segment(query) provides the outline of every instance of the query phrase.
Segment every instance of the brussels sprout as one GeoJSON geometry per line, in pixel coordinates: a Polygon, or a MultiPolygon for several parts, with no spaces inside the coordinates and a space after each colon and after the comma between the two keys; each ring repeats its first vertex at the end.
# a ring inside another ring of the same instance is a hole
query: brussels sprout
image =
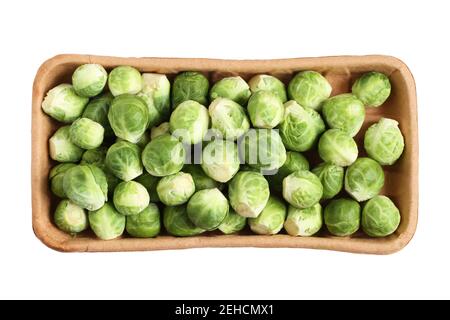
{"type": "Polygon", "coordinates": [[[392,201],[392,200],[385,196],[375,196],[366,203],[362,212],[362,227],[364,232],[371,237],[384,237],[390,235],[396,231],[400,223],[401,218],[399,210],[392,201]]]}
{"type": "Polygon", "coordinates": [[[239,76],[234,77],[227,77],[220,80],[215,83],[211,89],[210,94],[210,99],[213,100],[217,98],[226,98],[232,100],[237,103],[244,106],[247,102],[251,94],[250,89],[247,83],[239,76]]]}
{"type": "Polygon", "coordinates": [[[247,108],[249,113],[250,119],[254,127],[259,128],[263,128],[270,129],[276,127],[283,119],[284,111],[284,107],[282,102],[277,95],[269,91],[259,91],[254,93],[249,100],[247,108]]]}
{"type": "Polygon", "coordinates": [[[237,173],[231,181],[229,185],[228,193],[231,207],[240,215],[244,217],[255,218],[262,212],[268,201],[270,193],[268,183],[262,174],[250,171],[243,171],[237,173]]]}
{"type": "Polygon", "coordinates": [[[137,177],[143,173],[143,166],[141,162],[140,155],[140,150],[138,146],[129,142],[125,141],[119,141],[110,146],[107,152],[105,160],[106,167],[117,177],[122,180],[127,181],[132,180],[137,177]]]}
{"type": "Polygon", "coordinates": [[[239,151],[241,155],[245,160],[245,162],[252,167],[262,170],[275,170],[281,167],[286,160],[286,150],[278,133],[276,130],[264,129],[257,129],[248,131],[243,137],[243,141],[240,142],[239,147],[239,151]]]}
{"type": "Polygon", "coordinates": [[[105,240],[111,240],[116,238],[122,235],[126,225],[126,217],[118,212],[111,204],[105,203],[102,207],[94,211],[90,211],[88,215],[89,221],[91,228],[98,238],[105,240]]]}
{"type": "Polygon", "coordinates": [[[287,176],[283,181],[283,196],[286,201],[293,206],[300,208],[307,208],[312,206],[319,202],[322,197],[323,193],[323,188],[321,183],[318,177],[312,173],[308,171],[304,170],[299,170],[287,176]]]}
{"type": "Polygon", "coordinates": [[[74,144],[70,139],[70,126],[63,126],[58,129],[49,140],[49,154],[52,159],[61,162],[78,162],[83,154],[83,149],[74,144]]]}
{"type": "Polygon", "coordinates": [[[284,228],[289,235],[296,236],[308,237],[314,235],[321,229],[323,224],[322,209],[321,205],[318,203],[308,208],[300,209],[293,206],[289,206],[288,213],[286,220],[284,224],[284,228]]]}
{"type": "Polygon", "coordinates": [[[71,141],[76,145],[84,149],[94,149],[98,147],[102,144],[104,136],[104,128],[98,123],[88,118],[80,118],[71,124],[69,133],[71,141]]]}
{"type": "Polygon", "coordinates": [[[139,92],[136,96],[140,98],[143,102],[144,101],[147,107],[148,113],[148,120],[147,127],[150,128],[154,126],[160,122],[161,120],[161,116],[156,108],[154,104],[154,102],[151,96],[143,93],[144,92],[139,92]]]}
{"type": "Polygon", "coordinates": [[[358,153],[358,148],[355,140],[344,132],[338,129],[329,129],[322,135],[320,139],[318,144],[318,148],[319,156],[326,162],[334,164],[342,167],[351,165],[357,159],[358,153]]]}
{"type": "Polygon", "coordinates": [[[69,200],[61,200],[56,209],[54,215],[54,219],[55,223],[59,229],[67,233],[74,234],[82,232],[88,228],[89,224],[87,216],[86,211],[69,200]]]}
{"type": "Polygon", "coordinates": [[[50,116],[55,119],[61,122],[68,123],[72,122],[81,116],[85,107],[89,100],[88,98],[78,96],[73,88],[71,84],[61,84],[48,91],[48,92],[41,106],[43,111],[50,116]]]}
{"type": "Polygon", "coordinates": [[[219,182],[225,183],[232,179],[233,176],[238,172],[240,164],[237,145],[234,142],[225,140],[216,139],[209,143],[203,150],[201,167],[208,176],[219,182]]]}
{"type": "Polygon", "coordinates": [[[372,198],[380,192],[384,184],[384,173],[382,167],[375,161],[369,158],[359,158],[347,169],[344,180],[345,190],[356,200],[361,202],[372,198]]]}
{"type": "Polygon", "coordinates": [[[314,173],[320,180],[322,184],[323,188],[323,193],[322,200],[330,199],[337,195],[341,191],[343,187],[344,175],[344,170],[343,168],[330,163],[323,162],[313,169],[312,168],[312,173],[314,173]]]}
{"type": "Polygon", "coordinates": [[[285,221],[286,215],[286,206],[283,202],[276,198],[271,195],[265,207],[261,213],[255,218],[249,218],[248,221],[251,230],[257,234],[266,235],[270,235],[277,234],[283,227],[285,221]]]}
{"type": "Polygon", "coordinates": [[[107,200],[107,191],[108,187],[106,178],[102,170],[93,165],[78,165],[69,169],[65,172],[63,180],[63,189],[68,199],[69,199],[77,205],[88,210],[96,210],[103,206],[103,205],[107,200]]]}
{"type": "Polygon", "coordinates": [[[99,97],[94,99],[89,102],[84,110],[82,117],[84,118],[88,118],[98,123],[103,127],[105,131],[104,133],[105,137],[113,137],[114,133],[109,123],[108,117],[108,113],[113,97],[111,93],[105,93],[99,97]]]}
{"type": "Polygon", "coordinates": [[[203,105],[207,105],[207,98],[209,87],[209,82],[207,78],[202,74],[198,72],[192,71],[189,71],[180,73],[176,76],[173,83],[172,94],[172,107],[175,108],[181,103],[188,100],[193,100],[203,105]]]}
{"type": "Polygon", "coordinates": [[[225,139],[232,140],[236,140],[248,131],[250,127],[250,124],[244,109],[237,103],[229,99],[223,98],[217,98],[209,105],[209,114],[211,118],[212,128],[220,133],[225,139]]]}
{"type": "Polygon", "coordinates": [[[106,85],[107,79],[107,73],[105,69],[101,65],[97,64],[85,64],[78,67],[75,71],[72,76],[72,81],[73,87],[77,94],[84,97],[93,97],[101,93],[106,85]]]}
{"type": "Polygon", "coordinates": [[[231,208],[230,207],[228,214],[219,226],[218,228],[222,233],[227,234],[231,234],[240,231],[245,228],[246,224],[247,218],[244,217],[238,214],[231,208]]]}
{"type": "Polygon", "coordinates": [[[186,203],[189,199],[195,192],[195,185],[192,177],[189,173],[179,172],[172,175],[166,176],[160,179],[157,186],[157,191],[160,201],[166,205],[171,206],[177,206],[186,203]]]}
{"type": "Polygon", "coordinates": [[[275,77],[268,75],[261,74],[263,75],[257,75],[251,78],[249,82],[250,89],[253,94],[259,91],[269,91],[277,95],[282,102],[283,103],[287,101],[286,89],[284,83],[275,77]]]}
{"type": "Polygon", "coordinates": [[[218,188],[220,190],[222,186],[222,184],[216,181],[207,175],[204,171],[200,165],[187,164],[183,167],[182,171],[188,173],[192,176],[195,186],[195,190],[197,191],[201,190],[206,189],[218,188]]]}
{"type": "Polygon", "coordinates": [[[147,190],[150,196],[150,198],[152,202],[160,202],[160,201],[156,188],[160,178],[156,177],[153,176],[147,173],[143,173],[143,174],[136,178],[135,181],[143,185],[147,190]]]}
{"type": "Polygon", "coordinates": [[[115,98],[112,102],[108,114],[108,118],[111,126],[116,136],[130,142],[135,143],[139,140],[146,130],[149,120],[148,108],[145,102],[140,98],[133,95],[125,94],[115,98]]]}
{"type": "Polygon", "coordinates": [[[147,190],[144,186],[137,182],[133,181],[126,181],[118,184],[114,191],[113,202],[115,207],[117,211],[124,215],[131,215],[138,214],[148,206],[150,202],[150,198],[149,194],[147,190]]]}
{"type": "Polygon", "coordinates": [[[191,197],[187,205],[187,214],[190,220],[198,227],[208,231],[216,229],[222,222],[225,218],[229,211],[229,206],[227,198],[221,193],[219,189],[215,188],[213,189],[206,189],[198,191],[191,197]]]}
{"type": "Polygon", "coordinates": [[[354,137],[360,130],[365,118],[365,108],[362,102],[352,94],[341,94],[330,98],[325,101],[322,108],[322,114],[329,127],[335,129],[340,129],[352,137],[354,137]]]}
{"type": "Polygon", "coordinates": [[[294,101],[288,101],[285,105],[284,118],[279,127],[282,140],[287,149],[294,151],[302,152],[311,149],[316,142],[319,136],[325,129],[325,125],[322,119],[318,113],[312,109],[302,107],[294,101]]]}
{"type": "Polygon", "coordinates": [[[161,226],[160,217],[160,212],[158,206],[151,202],[144,210],[137,214],[126,217],[126,229],[127,233],[134,237],[143,238],[149,238],[157,236],[159,234],[161,226]]]}
{"type": "Polygon", "coordinates": [[[159,125],[159,126],[151,128],[151,140],[152,140],[162,135],[166,134],[170,134],[170,126],[169,122],[164,122],[159,125]]]}
{"type": "Polygon", "coordinates": [[[143,84],[142,78],[140,72],[136,69],[130,66],[117,66],[110,72],[108,80],[108,85],[111,92],[114,96],[118,96],[124,94],[136,94],[142,90],[143,84]]]}
{"type": "Polygon", "coordinates": [[[180,206],[172,207],[168,206],[164,208],[163,217],[163,223],[165,228],[169,234],[176,236],[184,237],[189,236],[194,236],[203,233],[205,230],[195,226],[189,219],[187,215],[186,209],[186,205],[182,205],[180,206]]]}
{"type": "Polygon", "coordinates": [[[352,87],[352,91],[366,106],[373,107],[377,107],[383,104],[388,98],[390,94],[391,90],[391,85],[389,80],[387,76],[381,73],[377,72],[370,72],[366,73],[356,80],[352,87]]]}
{"type": "Polygon", "coordinates": [[[142,76],[143,83],[142,94],[152,98],[153,103],[155,108],[157,109],[160,116],[163,120],[167,120],[169,118],[170,108],[170,83],[166,75],[153,73],[143,73],[142,76]]]}
{"type": "Polygon", "coordinates": [[[332,89],[331,85],[328,82],[320,73],[313,71],[304,71],[296,74],[290,82],[288,86],[288,94],[290,98],[294,100],[303,107],[311,108],[316,110],[320,109],[321,104],[330,96],[332,89]]]}
{"type": "Polygon", "coordinates": [[[364,148],[369,156],[383,165],[392,165],[399,159],[404,149],[404,138],[398,126],[398,122],[392,119],[381,118],[379,122],[369,127],[365,134],[364,141],[364,148]]]}
{"type": "Polygon", "coordinates": [[[196,144],[202,141],[208,131],[209,123],[209,117],[207,108],[195,101],[189,100],[181,103],[173,112],[170,117],[170,132],[176,137],[180,137],[184,143],[196,144]]]}
{"type": "Polygon", "coordinates": [[[66,196],[63,187],[63,181],[65,173],[65,172],[71,168],[76,166],[75,164],[71,163],[64,163],[56,166],[52,168],[49,174],[50,186],[52,193],[61,198],[66,198],[66,196]]]}
{"type": "Polygon", "coordinates": [[[161,177],[173,174],[179,172],[184,165],[185,153],[185,149],[180,141],[170,135],[166,134],[161,136],[160,136],[149,142],[142,152],[142,161],[147,171],[154,176],[161,177]]]}
{"type": "Polygon", "coordinates": [[[310,168],[308,160],[301,153],[289,151],[285,154],[287,155],[286,160],[282,167],[280,167],[277,173],[273,175],[267,175],[266,178],[268,179],[270,187],[274,190],[281,193],[283,180],[285,177],[294,172],[300,170],[309,170],[310,168]]]}
{"type": "Polygon", "coordinates": [[[359,203],[353,200],[347,199],[337,199],[332,201],[325,207],[324,214],[324,220],[328,230],[330,233],[336,236],[348,236],[353,234],[359,229],[360,223],[360,207],[359,203]]]}

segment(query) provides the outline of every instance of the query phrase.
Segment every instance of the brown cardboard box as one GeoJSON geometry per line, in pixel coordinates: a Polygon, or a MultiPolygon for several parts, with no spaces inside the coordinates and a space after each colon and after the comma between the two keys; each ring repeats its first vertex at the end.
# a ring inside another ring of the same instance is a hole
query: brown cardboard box
{"type": "Polygon", "coordinates": [[[414,80],[406,65],[396,58],[385,56],[349,56],[287,59],[279,60],[225,60],[203,59],[139,58],[124,58],[82,55],[59,55],[45,62],[38,71],[33,86],[32,115],[32,206],[33,228],[36,235],[41,241],[51,248],[62,251],[135,251],[190,248],[197,247],[283,247],[325,249],[359,253],[386,254],[396,252],[408,244],[415,232],[418,215],[418,141],[416,96],[414,80]],[[73,237],[58,230],[52,222],[52,216],[57,200],[52,196],[48,186],[48,173],[53,164],[48,155],[48,139],[59,125],[41,111],[41,104],[47,91],[58,84],[70,81],[71,74],[77,66],[86,63],[98,63],[109,69],[119,65],[131,65],[143,72],[154,72],[172,75],[185,70],[196,70],[204,72],[212,82],[229,75],[240,75],[247,80],[254,74],[264,73],[271,74],[286,82],[299,70],[315,70],[321,72],[330,82],[333,88],[333,95],[350,91],[352,82],[363,72],[375,70],[389,75],[392,85],[392,95],[381,108],[368,108],[364,126],[356,138],[362,155],[363,150],[361,142],[366,128],[382,116],[397,119],[405,139],[405,152],[396,165],[384,167],[387,182],[382,193],[391,197],[401,211],[402,221],[397,231],[389,237],[380,239],[369,238],[360,232],[350,237],[343,238],[333,237],[324,230],[317,236],[308,238],[294,237],[284,234],[269,236],[254,235],[247,232],[235,235],[222,235],[216,233],[186,238],[179,238],[163,235],[153,239],[137,239],[125,237],[109,241],[98,240],[91,232],[73,237]]]}

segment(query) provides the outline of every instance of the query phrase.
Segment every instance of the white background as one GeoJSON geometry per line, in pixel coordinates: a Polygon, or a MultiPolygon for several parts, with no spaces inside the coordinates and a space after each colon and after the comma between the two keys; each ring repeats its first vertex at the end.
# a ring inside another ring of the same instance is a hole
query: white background
{"type": "Polygon", "coordinates": [[[0,8],[0,248],[0,298],[190,298],[194,299],[215,298],[255,299],[310,298],[450,298],[450,248],[449,171],[450,65],[448,1],[272,1],[131,1],[16,1],[1,1],[0,8]],[[181,251],[99,254],[62,254],[48,249],[35,238],[31,226],[30,168],[31,118],[31,88],[35,73],[42,61],[60,53],[86,53],[103,55],[238,58],[275,58],[351,54],[385,54],[397,56],[407,63],[415,76],[418,94],[420,135],[420,205],[418,230],[411,243],[399,253],[388,256],[375,256],[295,249],[197,249],[181,251]]]}

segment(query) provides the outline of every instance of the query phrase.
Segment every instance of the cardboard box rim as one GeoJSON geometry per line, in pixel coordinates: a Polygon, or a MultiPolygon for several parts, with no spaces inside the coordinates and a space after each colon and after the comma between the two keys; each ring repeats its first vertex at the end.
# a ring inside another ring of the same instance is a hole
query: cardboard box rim
{"type": "Polygon", "coordinates": [[[277,247],[322,249],[356,253],[387,254],[399,251],[409,243],[415,233],[418,217],[418,149],[417,108],[415,84],[413,77],[405,63],[395,57],[379,55],[359,56],[340,56],[261,60],[231,60],[196,58],[131,58],[69,54],[63,54],[54,57],[44,62],[37,72],[33,85],[32,108],[32,166],[31,170],[32,188],[32,224],[35,235],[47,246],[58,251],[69,252],[138,251],[194,248],[207,247],[250,247],[273,248],[277,247]],[[399,72],[404,82],[404,88],[408,103],[407,110],[410,114],[408,151],[410,155],[409,171],[411,183],[408,187],[409,210],[407,224],[401,233],[382,239],[322,237],[294,237],[287,235],[264,236],[258,235],[238,235],[200,236],[184,238],[162,236],[152,239],[123,238],[107,241],[88,238],[76,238],[64,235],[51,224],[49,211],[50,191],[42,186],[49,184],[45,175],[45,182],[41,171],[49,161],[47,154],[41,154],[47,143],[43,126],[44,117],[48,117],[41,111],[41,103],[45,95],[44,88],[56,68],[69,64],[98,63],[108,67],[120,65],[131,65],[143,70],[157,72],[161,69],[170,70],[174,73],[182,70],[223,71],[233,70],[233,73],[274,73],[278,70],[288,69],[295,70],[313,69],[319,71],[331,68],[346,73],[350,67],[361,72],[375,70],[375,66],[385,66],[399,72]]]}

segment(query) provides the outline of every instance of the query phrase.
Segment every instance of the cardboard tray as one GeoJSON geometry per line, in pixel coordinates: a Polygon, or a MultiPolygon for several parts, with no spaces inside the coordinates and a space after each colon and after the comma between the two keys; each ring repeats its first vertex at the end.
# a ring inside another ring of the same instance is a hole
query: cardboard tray
{"type": "Polygon", "coordinates": [[[358,253],[387,254],[398,251],[408,244],[415,232],[418,216],[418,141],[416,96],[414,79],[407,66],[398,59],[387,56],[350,56],[288,59],[274,60],[236,60],[157,58],[125,58],[70,54],[55,56],[42,64],[37,73],[33,86],[32,109],[32,212],[33,229],[36,235],[48,247],[61,251],[136,251],[206,247],[282,247],[324,249],[358,253]],[[254,235],[247,231],[234,235],[223,235],[216,233],[185,238],[178,238],[164,234],[152,239],[139,239],[124,237],[109,241],[99,240],[90,232],[73,237],[58,230],[52,222],[52,216],[57,200],[51,194],[48,183],[48,172],[54,164],[48,155],[48,140],[59,124],[41,111],[41,104],[47,91],[58,84],[65,82],[70,82],[71,74],[77,66],[85,63],[99,63],[108,70],[119,65],[131,65],[143,72],[154,72],[166,74],[171,77],[180,71],[189,70],[197,70],[205,73],[212,82],[229,75],[240,75],[247,80],[255,74],[265,73],[274,75],[287,83],[296,71],[312,69],[322,73],[330,82],[333,88],[332,95],[350,91],[352,83],[361,73],[373,70],[383,72],[389,76],[392,84],[392,95],[383,106],[378,108],[368,108],[364,126],[356,138],[361,155],[364,155],[362,140],[366,128],[382,116],[397,119],[405,139],[405,150],[401,158],[394,166],[384,166],[386,178],[385,186],[381,193],[392,198],[400,210],[402,218],[400,226],[394,234],[386,238],[376,239],[367,237],[361,232],[346,238],[333,237],[324,230],[314,237],[295,237],[284,234],[269,236],[254,235]]]}

